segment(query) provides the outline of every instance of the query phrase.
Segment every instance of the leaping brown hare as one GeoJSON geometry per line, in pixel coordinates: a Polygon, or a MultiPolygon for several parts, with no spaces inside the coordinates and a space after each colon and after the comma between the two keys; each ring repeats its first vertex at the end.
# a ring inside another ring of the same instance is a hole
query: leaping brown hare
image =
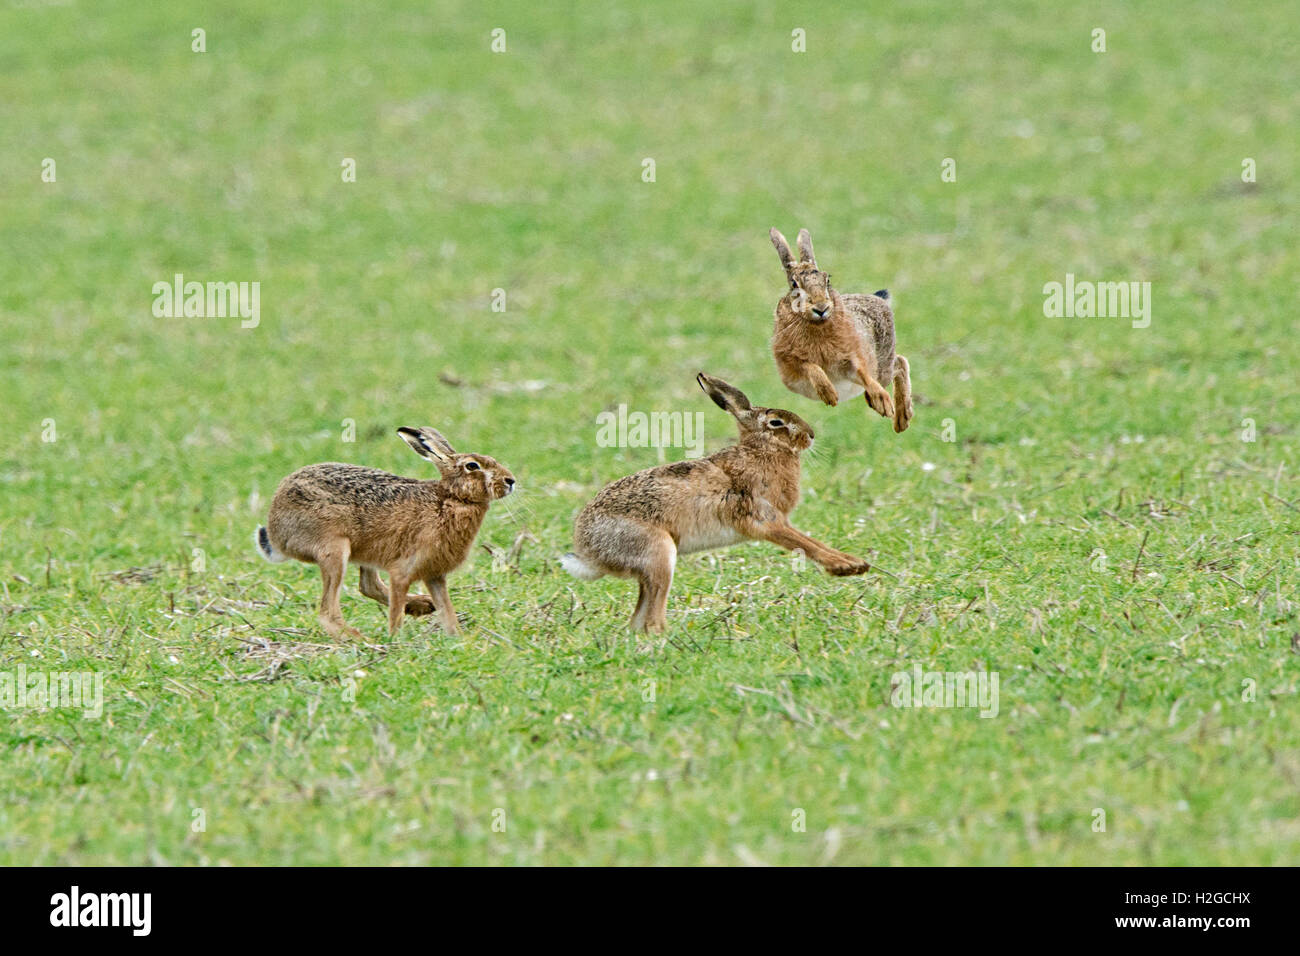
{"type": "Polygon", "coordinates": [[[591,581],[606,574],[637,579],[640,595],[629,625],[635,630],[658,632],[665,628],[667,600],[678,555],[732,545],[747,540],[763,540],[802,553],[834,575],[859,575],[871,569],[867,562],[825,545],[794,528],[787,518],[799,500],[800,454],[813,446],[814,432],[810,425],[790,411],[752,406],[742,391],[701,372],[696,380],[715,403],[736,418],[740,441],[708,457],[659,466],[620,479],[606,486],[580,513],[575,524],[575,550],[560,560],[573,576],[591,581]]]}
{"type": "Polygon", "coordinates": [[[913,417],[909,361],[895,352],[895,328],[887,289],[871,294],[839,294],[830,285],[830,275],[817,267],[809,231],[803,228],[798,235],[799,260],[795,261],[785,237],[773,227],[769,235],[783,265],[789,288],[776,307],[772,348],[781,379],[792,392],[833,405],[862,393],[870,407],[884,417],[892,418],[895,432],[904,432],[913,417]],[[893,382],[893,400],[881,382],[893,382]]]}
{"type": "Polygon", "coordinates": [[[267,525],[257,529],[256,540],[259,552],[272,563],[291,558],[318,565],[324,582],[318,620],[331,637],[363,638],[361,633],[343,622],[339,599],[348,562],[360,565],[360,592],[389,608],[389,634],[396,634],[405,613],[423,615],[438,609],[445,632],[459,633],[459,625],[447,591],[446,577],[466,560],[490,503],[511,493],[516,482],[511,472],[493,458],[476,454],[458,454],[438,431],[430,427],[402,428],[396,431],[416,453],[437,465],[442,480],[421,480],[350,464],[328,463],[306,466],[282,480],[271,503],[267,525]],[[416,581],[424,581],[430,597],[407,594],[416,581]],[[377,572],[387,571],[391,588],[385,588],[377,572]]]}

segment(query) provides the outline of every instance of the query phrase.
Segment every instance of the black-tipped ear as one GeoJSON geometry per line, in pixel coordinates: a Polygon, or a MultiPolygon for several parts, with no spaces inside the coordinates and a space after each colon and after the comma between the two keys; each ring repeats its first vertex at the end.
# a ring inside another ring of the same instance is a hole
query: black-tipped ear
{"type": "Polygon", "coordinates": [[[816,269],[816,264],[810,232],[806,228],[800,230],[797,238],[797,242],[800,255],[800,261],[810,264],[816,269]]]}
{"type": "Polygon", "coordinates": [[[744,393],[723,381],[701,372],[697,377],[697,381],[705,392],[720,408],[737,417],[742,413],[750,410],[751,406],[744,393]]]}
{"type": "Polygon", "coordinates": [[[789,275],[795,264],[787,239],[774,226],[769,233],[771,241],[777,252],[785,272],[789,275]]]}
{"type": "Polygon", "coordinates": [[[456,453],[448,441],[435,429],[428,427],[419,428],[399,427],[396,431],[418,455],[436,463],[446,464],[456,453]]]}

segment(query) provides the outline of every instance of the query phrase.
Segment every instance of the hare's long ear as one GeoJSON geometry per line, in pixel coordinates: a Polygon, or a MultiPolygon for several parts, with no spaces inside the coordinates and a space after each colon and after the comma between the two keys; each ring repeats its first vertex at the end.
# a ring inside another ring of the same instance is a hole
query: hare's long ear
{"type": "Polygon", "coordinates": [[[795,264],[788,242],[779,230],[774,227],[769,232],[771,241],[777,252],[788,278],[795,264]]]}
{"type": "Polygon", "coordinates": [[[721,380],[702,372],[696,377],[700,386],[719,407],[738,418],[752,408],[746,396],[741,391],[721,380]]]}
{"type": "Polygon", "coordinates": [[[810,264],[816,269],[816,264],[810,232],[806,228],[800,230],[797,238],[797,242],[800,255],[800,261],[810,264]]]}
{"type": "Polygon", "coordinates": [[[415,428],[399,427],[397,432],[417,454],[437,464],[448,464],[456,453],[444,436],[435,429],[430,427],[415,428]]]}

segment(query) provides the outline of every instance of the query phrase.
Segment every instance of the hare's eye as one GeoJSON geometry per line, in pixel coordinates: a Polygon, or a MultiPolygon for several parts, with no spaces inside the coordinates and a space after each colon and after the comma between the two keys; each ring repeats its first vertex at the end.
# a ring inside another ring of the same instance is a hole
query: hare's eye
{"type": "Polygon", "coordinates": [[[791,288],[793,289],[797,289],[798,285],[797,281],[793,280],[791,280],[791,288]]]}
{"type": "Polygon", "coordinates": [[[466,463],[465,467],[467,471],[475,471],[480,470],[480,465],[474,461],[470,461],[466,463]]]}
{"type": "Polygon", "coordinates": [[[785,423],[781,419],[777,418],[772,418],[774,419],[769,420],[769,427],[774,428],[779,428],[784,427],[785,423]]]}

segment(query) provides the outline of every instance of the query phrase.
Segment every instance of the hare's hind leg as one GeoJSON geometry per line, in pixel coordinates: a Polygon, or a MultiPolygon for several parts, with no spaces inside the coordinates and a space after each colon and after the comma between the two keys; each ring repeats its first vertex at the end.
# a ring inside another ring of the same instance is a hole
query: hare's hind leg
{"type": "Polygon", "coordinates": [[[644,630],[646,617],[648,610],[648,591],[645,581],[639,579],[638,588],[638,598],[633,615],[629,623],[632,630],[639,631],[644,630]]]}
{"type": "Polygon", "coordinates": [[[894,403],[893,425],[895,432],[900,433],[907,429],[913,417],[913,406],[910,376],[910,366],[908,361],[903,355],[895,355],[893,371],[894,403]]]}
{"type": "MultiPolygon", "coordinates": [[[[362,594],[387,607],[389,603],[389,593],[375,569],[362,565],[360,569],[359,589],[362,594]]],[[[407,594],[405,613],[412,616],[422,616],[432,613],[435,609],[433,600],[423,595],[407,594]]]]}
{"type": "Polygon", "coordinates": [[[666,604],[676,562],[677,548],[670,534],[663,528],[629,516],[604,514],[595,516],[585,523],[580,519],[575,543],[582,555],[602,572],[635,579],[639,585],[638,602],[628,625],[633,631],[662,630],[666,623],[666,604]]]}
{"type": "Polygon", "coordinates": [[[359,640],[364,638],[360,632],[344,623],[341,612],[340,596],[350,548],[346,538],[321,546],[316,553],[316,562],[321,570],[323,590],[319,611],[319,620],[322,626],[331,637],[346,637],[359,640]]]}
{"type": "Polygon", "coordinates": [[[668,532],[660,528],[635,527],[635,537],[629,527],[619,546],[627,549],[624,553],[628,571],[639,583],[638,603],[628,625],[635,631],[661,632],[666,626],[666,606],[675,567],[677,552],[676,546],[668,532]]]}
{"type": "Polygon", "coordinates": [[[661,633],[666,627],[666,608],[676,563],[677,549],[668,533],[660,530],[655,537],[652,549],[647,552],[645,565],[638,576],[642,591],[642,598],[638,605],[639,625],[635,614],[633,620],[633,628],[651,633],[661,633]]]}
{"type": "Polygon", "coordinates": [[[666,614],[667,603],[672,581],[675,561],[669,563],[655,574],[647,590],[646,599],[646,609],[643,628],[647,633],[662,633],[667,627],[666,614]]]}

